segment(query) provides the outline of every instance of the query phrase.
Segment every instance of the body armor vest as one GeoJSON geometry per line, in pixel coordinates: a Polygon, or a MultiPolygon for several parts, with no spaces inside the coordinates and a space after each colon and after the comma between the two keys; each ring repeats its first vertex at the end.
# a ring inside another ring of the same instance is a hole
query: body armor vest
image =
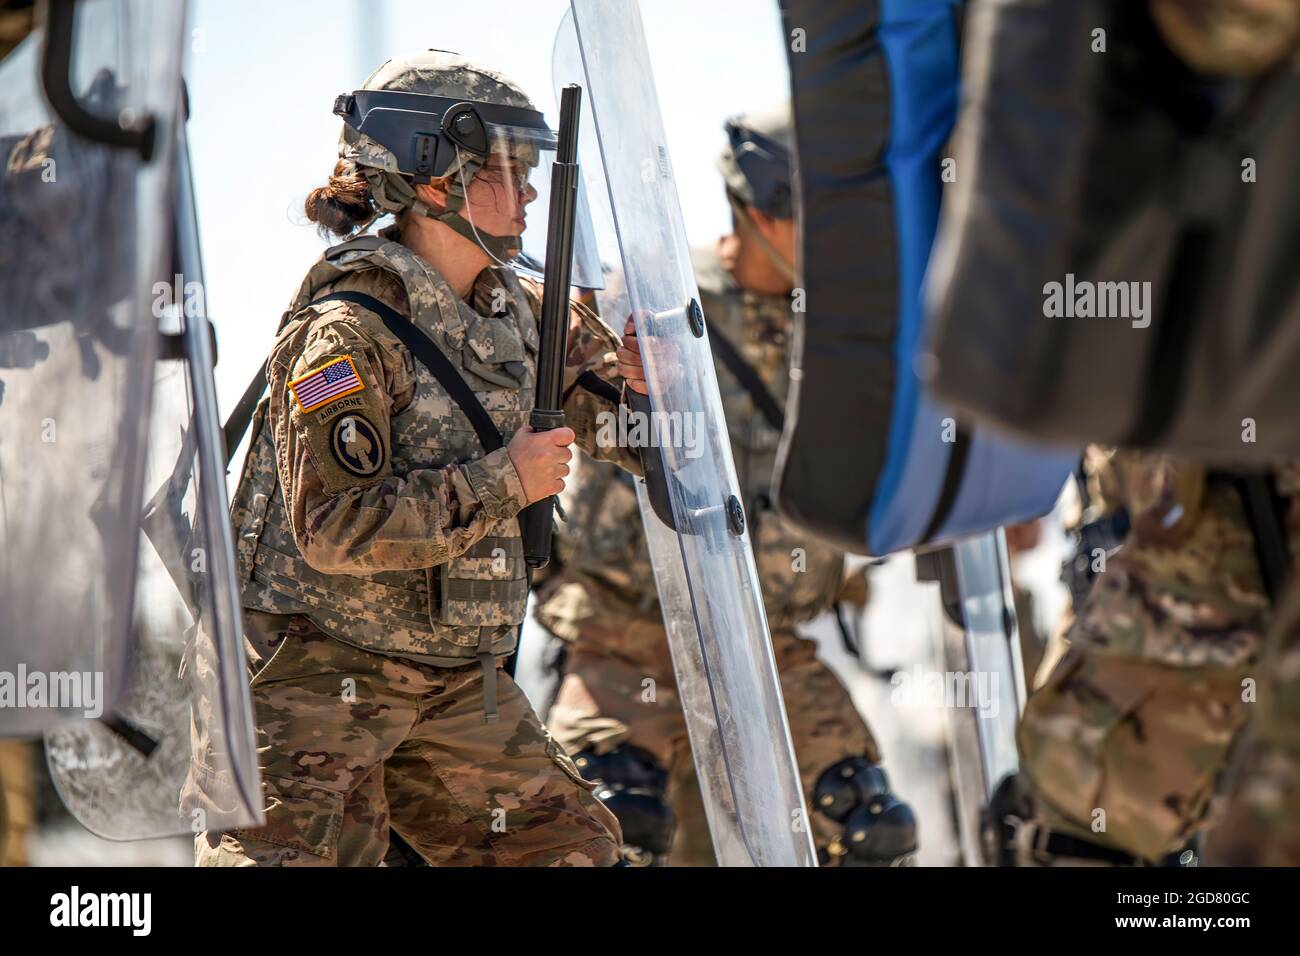
{"type": "MultiPolygon", "coordinates": [[[[493,521],[485,537],[453,560],[432,568],[357,574],[326,574],[313,569],[300,557],[279,484],[273,436],[265,426],[266,399],[254,418],[250,448],[232,505],[243,606],[272,613],[305,614],[329,635],[364,648],[447,666],[464,665],[485,652],[500,656],[512,653],[530,588],[516,518],[493,521]]],[[[282,331],[336,305],[328,302],[309,310],[310,303],[336,291],[353,290],[371,294],[404,313],[446,355],[477,396],[505,440],[526,423],[533,403],[538,330],[529,296],[510,269],[489,269],[478,281],[472,297],[487,316],[467,305],[436,271],[407,248],[380,236],[367,236],[333,247],[312,267],[284,317],[282,331]]],[[[401,356],[417,382],[412,400],[390,420],[392,469],[398,477],[416,469],[438,468],[482,457],[485,452],[467,418],[432,374],[375,318],[364,325],[381,347],[401,356]]]]}

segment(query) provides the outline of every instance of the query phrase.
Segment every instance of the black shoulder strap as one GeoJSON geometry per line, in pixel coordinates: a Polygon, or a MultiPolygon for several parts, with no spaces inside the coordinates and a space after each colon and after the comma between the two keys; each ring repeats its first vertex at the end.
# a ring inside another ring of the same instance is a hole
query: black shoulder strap
{"type": "Polygon", "coordinates": [[[485,450],[490,453],[504,446],[504,441],[499,431],[471,388],[444,353],[408,318],[371,296],[359,292],[341,291],[322,297],[311,304],[334,300],[353,303],[378,314],[386,326],[436,378],[468,418],[485,450]]]}
{"type": "MultiPolygon", "coordinates": [[[[485,450],[489,453],[504,446],[503,437],[471,388],[442,351],[407,318],[374,297],[360,292],[339,291],[312,301],[309,306],[328,301],[344,301],[363,307],[379,315],[386,326],[434,376],[466,415],[485,450]]],[[[226,446],[227,465],[252,420],[255,409],[266,388],[265,366],[261,366],[223,428],[226,446]]]]}
{"type": "Polygon", "coordinates": [[[752,366],[744,360],[733,344],[715,327],[710,327],[708,337],[714,354],[746,390],[757,408],[772,428],[779,432],[784,429],[784,413],[776,399],[752,366]]]}
{"type": "Polygon", "coordinates": [[[1290,583],[1292,560],[1289,548],[1288,529],[1285,518],[1286,510],[1271,473],[1250,472],[1234,475],[1234,482],[1241,498],[1254,541],[1264,587],[1271,604],[1276,608],[1290,583]]]}
{"type": "Polygon", "coordinates": [[[228,469],[236,449],[249,427],[258,404],[267,387],[265,363],[262,363],[232,412],[223,426],[226,459],[225,463],[228,469]]]}
{"type": "Polygon", "coordinates": [[[612,385],[599,377],[594,371],[588,370],[581,373],[577,378],[574,387],[582,387],[587,391],[605,399],[615,405],[619,404],[621,400],[620,391],[612,385]]]}

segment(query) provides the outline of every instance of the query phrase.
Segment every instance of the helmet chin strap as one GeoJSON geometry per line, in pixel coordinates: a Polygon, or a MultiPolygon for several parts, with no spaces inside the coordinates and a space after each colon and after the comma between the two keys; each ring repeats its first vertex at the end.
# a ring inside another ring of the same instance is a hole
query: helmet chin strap
{"type": "Polygon", "coordinates": [[[444,224],[460,235],[483,248],[501,265],[505,265],[518,254],[522,243],[518,236],[500,236],[489,234],[477,228],[457,211],[452,208],[450,201],[447,209],[443,211],[436,210],[421,202],[415,208],[426,216],[444,224]]]}
{"type": "Polygon", "coordinates": [[[400,174],[373,168],[362,168],[378,204],[384,211],[397,212],[408,210],[443,223],[458,234],[481,247],[501,265],[505,265],[518,254],[521,244],[519,236],[499,236],[486,233],[460,214],[465,204],[465,166],[470,168],[470,179],[477,171],[477,164],[466,160],[459,174],[448,183],[446,208],[441,209],[431,206],[420,199],[413,184],[400,174]]]}
{"type": "Polygon", "coordinates": [[[456,167],[456,174],[448,184],[446,208],[440,211],[432,208],[417,199],[414,208],[430,218],[443,223],[458,234],[483,248],[500,265],[507,265],[521,250],[520,236],[490,234],[478,228],[460,212],[465,206],[469,182],[482,169],[482,160],[461,155],[456,167]]]}
{"type": "Polygon", "coordinates": [[[747,210],[735,197],[728,192],[728,199],[733,210],[737,230],[746,240],[754,243],[765,255],[782,276],[793,284],[795,280],[795,268],[756,227],[747,210]]]}

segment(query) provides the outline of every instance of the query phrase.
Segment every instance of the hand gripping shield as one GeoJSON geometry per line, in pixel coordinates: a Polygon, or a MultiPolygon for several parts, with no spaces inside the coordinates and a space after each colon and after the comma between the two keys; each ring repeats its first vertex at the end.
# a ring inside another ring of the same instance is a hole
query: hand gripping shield
{"type": "Polygon", "coordinates": [[[158,327],[153,286],[162,273],[170,223],[168,195],[179,93],[184,4],[130,0],[93,4],[50,0],[42,25],[0,63],[0,446],[0,736],[30,736],[71,719],[107,715],[125,686],[133,629],[133,602],[142,485],[158,327]]]}
{"type": "Polygon", "coordinates": [[[633,314],[650,388],[650,402],[639,410],[646,418],[617,424],[630,439],[640,427],[648,482],[636,482],[681,700],[715,849],[720,865],[815,866],[815,858],[715,377],[712,356],[691,265],[640,16],[635,0],[574,0],[558,35],[553,63],[555,85],[579,84],[593,120],[578,143],[604,278],[596,300],[605,320],[620,330],[626,315],[633,314]]]}
{"type": "Polygon", "coordinates": [[[66,806],[89,830],[105,838],[124,840],[259,825],[262,817],[258,767],[225,484],[225,455],[217,413],[210,326],[203,307],[203,277],[187,150],[182,137],[178,151],[172,281],[183,293],[162,313],[161,324],[174,348],[156,364],[145,488],[151,493],[138,524],[148,542],[140,551],[133,647],[125,691],[106,721],[83,721],[46,732],[46,748],[51,777],[66,806]]]}

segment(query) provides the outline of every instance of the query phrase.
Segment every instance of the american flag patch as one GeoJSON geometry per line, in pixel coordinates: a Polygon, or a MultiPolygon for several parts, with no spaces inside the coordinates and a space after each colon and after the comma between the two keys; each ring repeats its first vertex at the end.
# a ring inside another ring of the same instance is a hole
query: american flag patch
{"type": "Polygon", "coordinates": [[[320,368],[289,383],[288,387],[295,397],[303,413],[309,412],[339,397],[363,390],[364,386],[350,357],[344,356],[333,360],[320,368]]]}

